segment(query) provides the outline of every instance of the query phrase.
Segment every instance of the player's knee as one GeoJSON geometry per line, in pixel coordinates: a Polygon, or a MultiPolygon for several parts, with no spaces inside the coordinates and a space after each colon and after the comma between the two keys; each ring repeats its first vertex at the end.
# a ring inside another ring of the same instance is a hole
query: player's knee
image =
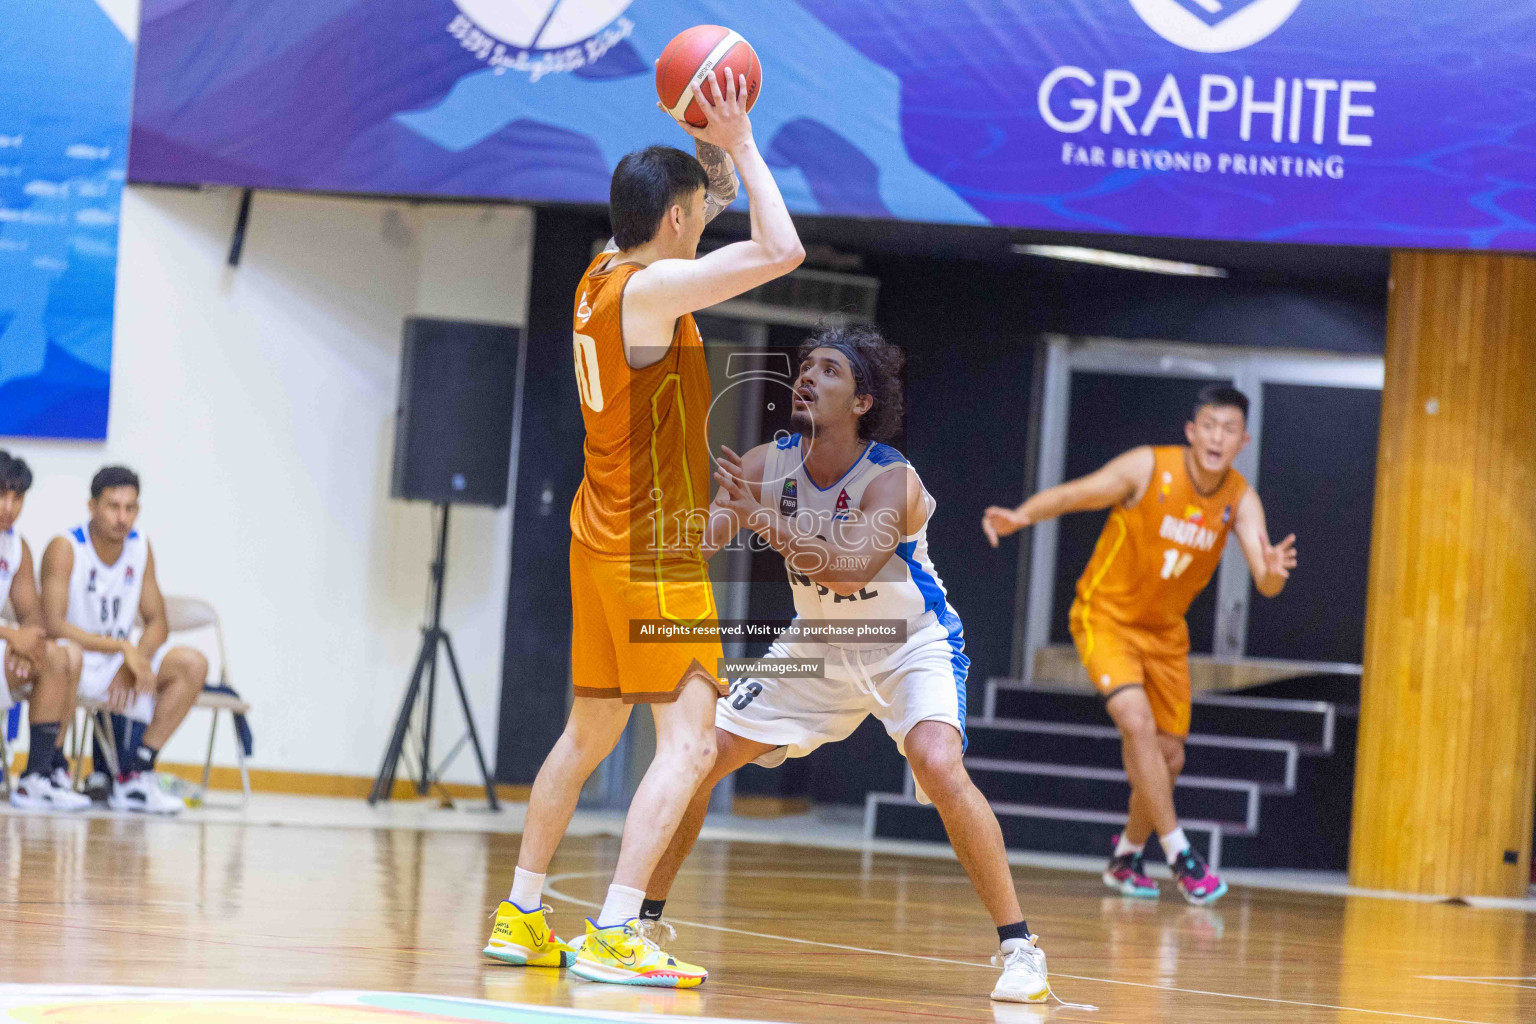
{"type": "Polygon", "coordinates": [[[66,654],[66,670],[72,682],[78,683],[83,665],[83,650],[78,643],[71,641],[65,641],[55,645],[66,654]]]}
{"type": "Polygon", "coordinates": [[[50,643],[45,648],[45,664],[50,673],[62,676],[67,676],[69,671],[69,655],[65,648],[57,644],[50,643]]]}
{"type": "Polygon", "coordinates": [[[1182,744],[1165,744],[1163,751],[1164,758],[1171,775],[1176,776],[1181,773],[1185,763],[1185,751],[1182,744]]]}
{"type": "Polygon", "coordinates": [[[168,657],[176,656],[177,674],[186,684],[200,689],[208,678],[209,662],[206,656],[194,649],[182,647],[169,652],[168,657]]]}
{"type": "Polygon", "coordinates": [[[1117,708],[1113,716],[1116,726],[1124,739],[1145,742],[1156,742],[1156,726],[1150,708],[1140,707],[1117,708]]]}
{"type": "Polygon", "coordinates": [[[906,757],[916,779],[930,796],[963,786],[967,778],[963,763],[961,745],[937,730],[920,732],[915,730],[905,743],[906,757]]]}
{"type": "Polygon", "coordinates": [[[670,739],[663,747],[658,749],[658,756],[666,756],[680,772],[696,780],[703,780],[715,765],[717,754],[717,747],[714,730],[710,730],[697,735],[677,736],[670,739]]]}

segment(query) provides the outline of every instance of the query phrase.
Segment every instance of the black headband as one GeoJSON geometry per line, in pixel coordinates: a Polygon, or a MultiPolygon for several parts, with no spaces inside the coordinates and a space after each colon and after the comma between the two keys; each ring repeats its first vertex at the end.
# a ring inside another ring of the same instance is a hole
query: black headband
{"type": "Polygon", "coordinates": [[[872,390],[867,386],[868,378],[867,365],[862,356],[853,346],[841,341],[820,341],[815,344],[814,348],[830,348],[838,351],[843,354],[848,361],[854,379],[855,389],[855,394],[873,394],[872,390]]]}

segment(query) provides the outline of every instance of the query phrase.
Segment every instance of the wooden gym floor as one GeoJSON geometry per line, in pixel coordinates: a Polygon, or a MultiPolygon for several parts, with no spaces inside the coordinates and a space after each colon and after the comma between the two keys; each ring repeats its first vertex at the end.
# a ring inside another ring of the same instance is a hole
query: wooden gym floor
{"type": "MultiPolygon", "coordinates": [[[[794,1022],[1199,1022],[1536,1022],[1536,932],[1520,910],[1238,888],[1209,910],[1190,907],[1170,895],[1154,904],[1113,897],[1091,873],[1015,869],[1029,924],[1041,934],[1059,996],[1098,1005],[1098,1012],[989,1003],[994,932],[953,861],[738,842],[702,841],[667,907],[679,933],[673,950],[712,969],[712,978],[696,992],[629,989],[585,983],[553,970],[509,968],[480,958],[491,910],[511,882],[518,842],[513,834],[70,818],[0,814],[0,1021],[432,1021],[598,1022],[636,1014],[794,1022]],[[498,1006],[357,993],[412,993],[490,1001],[498,1006]],[[126,986],[198,990],[153,995],[73,986],[126,986]],[[230,992],[306,995],[307,1003],[230,992]],[[525,1007],[572,1008],[558,1015],[525,1007]]],[[[556,933],[572,935],[605,889],[618,841],[602,837],[569,839],[549,874],[556,933]]]]}

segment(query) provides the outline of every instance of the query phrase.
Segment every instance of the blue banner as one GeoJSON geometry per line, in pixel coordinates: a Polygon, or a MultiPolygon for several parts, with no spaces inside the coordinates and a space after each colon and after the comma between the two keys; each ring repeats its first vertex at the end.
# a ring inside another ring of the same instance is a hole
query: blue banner
{"type": "Polygon", "coordinates": [[[135,180],[339,191],[605,203],[610,170],[623,153],[655,141],[688,142],[656,107],[651,64],[674,33],[697,23],[729,24],[755,45],[765,72],[753,126],[793,210],[801,213],[1151,235],[1416,247],[1536,250],[1536,5],[1471,0],[1455,5],[1409,0],[753,0],[145,0],[130,172],[135,180]]]}
{"type": "Polygon", "coordinates": [[[127,159],[134,48],[94,0],[52,0],[43,4],[0,4],[0,201],[0,435],[92,439],[106,438],[119,211],[127,159]]]}

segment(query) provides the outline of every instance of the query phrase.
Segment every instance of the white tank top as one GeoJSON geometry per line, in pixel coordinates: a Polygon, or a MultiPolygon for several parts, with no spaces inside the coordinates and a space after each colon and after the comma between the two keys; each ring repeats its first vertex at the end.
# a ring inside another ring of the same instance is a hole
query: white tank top
{"type": "MultiPolygon", "coordinates": [[[[907,621],[909,636],[919,628],[952,619],[958,632],[958,619],[948,605],[946,591],[929,557],[926,532],[937,505],[924,487],[923,494],[928,514],[919,530],[903,536],[892,557],[860,591],[851,595],[839,595],[786,565],[798,617],[808,619],[897,619],[907,621]]],[[[778,440],[767,456],[762,497],[764,502],[795,521],[795,527],[828,538],[831,522],[847,510],[857,510],[868,485],[884,473],[911,467],[897,449],[871,441],[843,477],[825,489],[818,486],[806,475],[801,435],[796,433],[778,440]]]]}
{"type": "Polygon", "coordinates": [[[22,538],[13,529],[0,533],[0,608],[5,608],[10,600],[10,589],[15,576],[20,567],[22,556],[22,538]]]}
{"type": "Polygon", "coordinates": [[[71,530],[67,536],[73,547],[74,558],[70,582],[67,622],[93,634],[121,639],[129,639],[139,611],[140,599],[149,550],[147,540],[136,531],[130,532],[118,561],[110,566],[102,562],[89,538],[89,526],[81,525],[71,530]]]}

